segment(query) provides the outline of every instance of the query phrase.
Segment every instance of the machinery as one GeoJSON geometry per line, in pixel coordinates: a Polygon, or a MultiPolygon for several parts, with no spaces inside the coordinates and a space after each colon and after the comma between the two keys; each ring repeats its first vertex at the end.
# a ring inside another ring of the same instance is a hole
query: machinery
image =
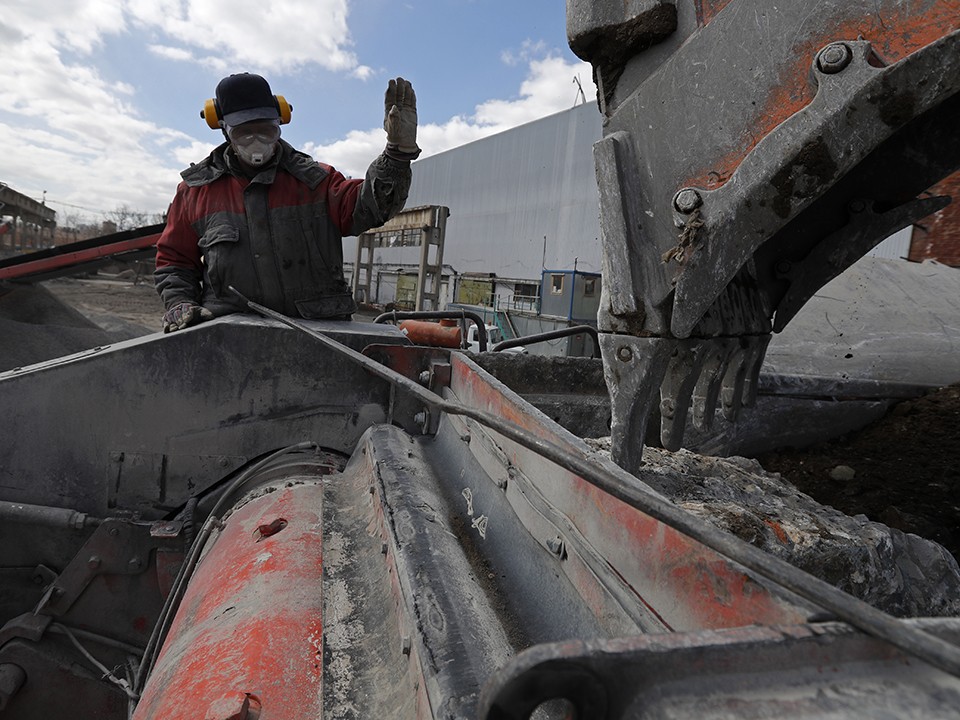
{"type": "MultiPolygon", "coordinates": [[[[809,540],[770,520],[768,531],[783,542],[784,555],[766,553],[664,497],[665,480],[693,482],[693,475],[640,463],[642,439],[651,408],[659,409],[665,446],[678,446],[689,402],[696,422],[707,422],[718,405],[731,414],[748,401],[767,339],[822,285],[888,233],[945,203],[918,195],[958,165],[959,6],[948,0],[782,3],[753,0],[567,1],[571,47],[594,64],[606,132],[596,149],[606,264],[600,342],[613,413],[612,460],[546,416],[459,351],[416,346],[392,324],[293,321],[250,302],[251,315],[232,315],[168,335],[153,335],[0,374],[3,436],[0,479],[0,718],[211,719],[370,718],[950,717],[960,708],[960,618],[894,616],[793,565],[788,551],[809,540]]],[[[914,559],[940,552],[932,543],[908,538],[908,557],[866,549],[929,597],[958,597],[949,579],[924,577],[914,559]]],[[[960,574],[951,557],[942,575],[960,574]]]]}
{"type": "Polygon", "coordinates": [[[603,238],[604,290],[599,319],[605,371],[612,400],[614,460],[631,472],[639,466],[647,418],[659,409],[663,446],[680,448],[690,408],[693,426],[708,426],[718,408],[730,418],[751,401],[770,332],[781,330],[816,291],[890,234],[943,207],[950,198],[928,196],[925,190],[959,167],[960,4],[953,0],[814,1],[779,4],[761,0],[640,0],[629,2],[567,0],[568,34],[572,50],[593,64],[605,134],[595,148],[603,238]]]}

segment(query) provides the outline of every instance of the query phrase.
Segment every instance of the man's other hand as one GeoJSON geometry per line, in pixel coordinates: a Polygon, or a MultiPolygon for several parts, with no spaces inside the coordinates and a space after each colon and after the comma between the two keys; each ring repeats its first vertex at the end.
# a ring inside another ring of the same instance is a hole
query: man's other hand
{"type": "Polygon", "coordinates": [[[212,319],[214,316],[210,311],[192,302],[182,302],[168,309],[163,316],[163,332],[166,333],[172,332],[206,320],[212,319]]]}

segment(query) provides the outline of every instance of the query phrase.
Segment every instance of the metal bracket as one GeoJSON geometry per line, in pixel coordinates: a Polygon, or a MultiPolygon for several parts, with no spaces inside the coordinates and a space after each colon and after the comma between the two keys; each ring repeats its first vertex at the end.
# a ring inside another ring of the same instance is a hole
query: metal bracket
{"type": "Polygon", "coordinates": [[[34,612],[58,617],[67,612],[97,575],[106,574],[138,574],[144,572],[149,564],[151,551],[160,548],[176,548],[183,549],[180,537],[181,523],[177,521],[162,521],[155,523],[141,523],[112,518],[100,524],[67,566],[47,588],[34,612]]]}

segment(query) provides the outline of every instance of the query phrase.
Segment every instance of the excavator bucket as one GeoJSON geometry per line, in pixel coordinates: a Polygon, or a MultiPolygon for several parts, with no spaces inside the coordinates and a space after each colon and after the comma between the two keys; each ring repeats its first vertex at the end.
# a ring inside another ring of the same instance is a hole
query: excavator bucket
{"type": "Polygon", "coordinates": [[[612,435],[615,461],[630,471],[638,469],[648,418],[660,416],[662,446],[680,448],[688,421],[698,427],[710,425],[717,407],[730,419],[754,399],[757,378],[771,333],[780,331],[816,291],[891,234],[944,207],[950,198],[926,196],[925,191],[960,166],[960,5],[954,0],[854,0],[850,2],[772,3],[767,0],[567,0],[569,42],[574,52],[592,64],[605,128],[595,150],[602,227],[604,284],[599,323],[606,379],[613,403],[612,435]]]}

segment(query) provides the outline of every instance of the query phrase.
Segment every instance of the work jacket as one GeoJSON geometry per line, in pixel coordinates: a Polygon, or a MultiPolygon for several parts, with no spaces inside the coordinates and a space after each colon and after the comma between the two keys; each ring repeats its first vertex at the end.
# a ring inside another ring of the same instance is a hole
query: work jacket
{"type": "Polygon", "coordinates": [[[216,315],[249,310],[229,288],[233,287],[249,299],[284,314],[306,318],[347,318],[357,308],[343,275],[342,239],[381,225],[403,208],[412,178],[408,162],[381,155],[370,165],[364,180],[347,178],[330,166],[318,162],[281,140],[275,160],[251,178],[244,174],[228,142],[218,147],[204,160],[181,173],[182,179],[168,213],[166,225],[157,243],[156,286],[167,310],[183,302],[198,303],[216,315]]]}

